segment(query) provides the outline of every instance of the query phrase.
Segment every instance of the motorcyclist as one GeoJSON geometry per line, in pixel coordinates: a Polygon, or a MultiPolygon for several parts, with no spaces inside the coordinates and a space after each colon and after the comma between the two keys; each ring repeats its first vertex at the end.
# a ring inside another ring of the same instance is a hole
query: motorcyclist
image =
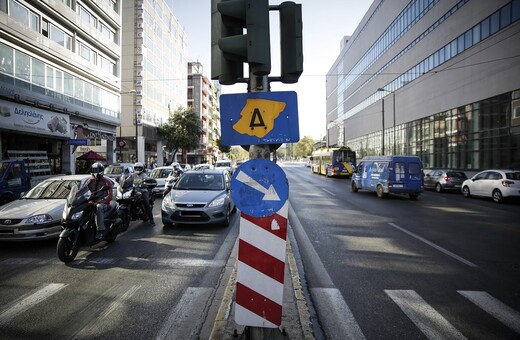
{"type": "Polygon", "coordinates": [[[125,189],[133,185],[134,182],[133,171],[129,166],[125,167],[119,181],[119,186],[120,184],[121,188],[125,189]]]}
{"type": "Polygon", "coordinates": [[[113,202],[113,186],[112,181],[103,175],[104,167],[101,163],[97,162],[92,164],[90,171],[92,176],[88,180],[86,184],[91,192],[89,199],[89,201],[96,204],[96,239],[102,239],[105,231],[104,216],[106,212],[115,207],[115,202],[113,202]]]}
{"type": "Polygon", "coordinates": [[[141,192],[142,194],[144,206],[146,213],[148,216],[148,220],[153,227],[155,224],[152,210],[151,210],[149,193],[146,188],[141,188],[140,185],[143,184],[144,180],[147,176],[147,175],[144,171],[145,168],[142,162],[136,162],[134,165],[134,172],[133,176],[134,184],[141,192]]]}
{"type": "Polygon", "coordinates": [[[177,178],[181,176],[184,172],[180,167],[179,163],[173,163],[173,172],[174,174],[177,178]]]}

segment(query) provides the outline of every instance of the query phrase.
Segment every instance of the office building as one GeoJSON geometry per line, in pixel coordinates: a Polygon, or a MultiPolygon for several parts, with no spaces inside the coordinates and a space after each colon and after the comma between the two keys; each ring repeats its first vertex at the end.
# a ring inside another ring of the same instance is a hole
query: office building
{"type": "Polygon", "coordinates": [[[327,139],[330,146],[348,146],[357,152],[359,158],[368,155],[410,154],[420,156],[426,168],[447,168],[473,170],[495,167],[520,167],[520,0],[473,1],[467,0],[375,0],[353,35],[343,39],[340,53],[327,75],[326,89],[327,139]]]}
{"type": "Polygon", "coordinates": [[[121,1],[123,17],[122,24],[122,69],[121,82],[122,116],[121,128],[118,132],[118,139],[122,146],[117,150],[120,161],[129,162],[139,161],[148,165],[155,161],[161,166],[173,150],[164,150],[162,142],[157,135],[157,126],[168,121],[169,116],[179,107],[185,107],[187,88],[187,35],[166,2],[161,0],[144,0],[142,1],[121,1]]]}
{"type": "Polygon", "coordinates": [[[9,158],[9,150],[42,150],[47,152],[52,173],[76,172],[82,164],[75,159],[88,151],[97,151],[110,163],[114,158],[116,131],[120,123],[121,9],[119,0],[44,0],[38,1],[0,0],[0,147],[2,159],[9,158]]]}

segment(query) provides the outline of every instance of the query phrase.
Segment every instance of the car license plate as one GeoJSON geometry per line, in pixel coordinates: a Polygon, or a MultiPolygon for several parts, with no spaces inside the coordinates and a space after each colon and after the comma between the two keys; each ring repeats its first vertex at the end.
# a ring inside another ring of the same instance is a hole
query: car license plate
{"type": "Polygon", "coordinates": [[[403,186],[403,184],[394,184],[393,187],[396,188],[402,188],[403,186]]]}

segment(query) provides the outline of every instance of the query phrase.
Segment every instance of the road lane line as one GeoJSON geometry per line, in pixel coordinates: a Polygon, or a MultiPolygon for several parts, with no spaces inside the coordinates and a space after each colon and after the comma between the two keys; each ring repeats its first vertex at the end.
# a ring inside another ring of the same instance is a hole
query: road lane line
{"type": "Polygon", "coordinates": [[[385,290],[385,292],[400,308],[421,331],[424,335],[430,339],[440,340],[441,339],[466,339],[466,337],[461,333],[425,301],[413,290],[385,290]]]}
{"type": "Polygon", "coordinates": [[[186,339],[193,338],[195,334],[185,334],[190,332],[195,325],[194,318],[200,318],[213,289],[211,288],[188,287],[188,288],[181,298],[179,302],[170,312],[163,326],[156,337],[157,340],[162,339],[186,339]]]}
{"type": "Polygon", "coordinates": [[[411,232],[393,223],[388,223],[388,224],[397,229],[423,242],[451,257],[471,267],[478,267],[477,265],[451,252],[446,249],[431,242],[427,240],[422,237],[411,232]]]}
{"type": "Polygon", "coordinates": [[[485,292],[481,291],[463,291],[459,290],[458,292],[479,307],[497,319],[509,328],[513,329],[516,333],[520,333],[520,313],[498,300],[493,297],[489,294],[485,292]]]}
{"type": "Polygon", "coordinates": [[[323,188],[321,188],[322,190],[329,194],[333,196],[337,196],[335,194],[328,190],[323,188]]]}
{"type": "Polygon", "coordinates": [[[332,339],[345,339],[345,335],[349,336],[353,339],[365,339],[364,335],[350,310],[341,293],[335,286],[325,267],[303,227],[291,204],[289,204],[289,218],[291,228],[298,240],[298,248],[305,249],[308,255],[310,266],[306,271],[313,272],[318,281],[316,284],[317,288],[312,288],[310,292],[312,296],[312,303],[322,311],[326,311],[326,317],[320,320],[321,326],[327,335],[332,339]],[[337,337],[329,335],[333,334],[339,335],[337,337]]]}
{"type": "Polygon", "coordinates": [[[62,289],[67,286],[67,284],[57,283],[51,283],[40,289],[34,293],[24,298],[20,298],[19,300],[15,301],[14,305],[0,314],[0,326],[8,322],[18,315],[26,311],[49,297],[56,293],[62,289]]]}
{"type": "Polygon", "coordinates": [[[314,304],[319,307],[320,310],[327,311],[325,318],[327,319],[327,324],[335,326],[333,327],[326,327],[326,333],[328,338],[333,339],[366,339],[358,324],[353,314],[344,299],[340,291],[335,288],[311,288],[311,293],[313,297],[314,304]]]}

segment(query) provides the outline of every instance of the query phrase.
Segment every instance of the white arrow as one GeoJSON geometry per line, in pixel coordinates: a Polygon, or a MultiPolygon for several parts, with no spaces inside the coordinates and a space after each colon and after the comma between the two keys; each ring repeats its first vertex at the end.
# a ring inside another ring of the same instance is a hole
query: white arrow
{"type": "Polygon", "coordinates": [[[268,190],[252,178],[242,171],[240,171],[236,177],[237,180],[250,187],[264,194],[263,200],[278,201],[280,201],[280,199],[274,188],[272,184],[270,186],[268,190]]]}

